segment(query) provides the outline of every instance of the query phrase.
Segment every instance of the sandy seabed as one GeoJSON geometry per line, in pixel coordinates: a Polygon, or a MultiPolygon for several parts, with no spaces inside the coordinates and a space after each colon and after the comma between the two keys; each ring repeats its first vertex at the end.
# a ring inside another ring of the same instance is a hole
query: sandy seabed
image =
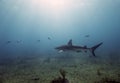
{"type": "Polygon", "coordinates": [[[65,71],[66,71],[66,79],[68,79],[69,83],[120,83],[120,58],[119,54],[115,55],[108,55],[105,57],[100,57],[100,55],[97,57],[90,57],[83,54],[79,54],[75,53],[69,54],[64,53],[60,54],[56,54],[46,55],[38,54],[40,55],[21,56],[17,56],[16,58],[12,59],[6,59],[6,61],[0,63],[0,83],[51,83],[52,80],[57,78],[61,77],[59,70],[62,69],[65,71]]]}

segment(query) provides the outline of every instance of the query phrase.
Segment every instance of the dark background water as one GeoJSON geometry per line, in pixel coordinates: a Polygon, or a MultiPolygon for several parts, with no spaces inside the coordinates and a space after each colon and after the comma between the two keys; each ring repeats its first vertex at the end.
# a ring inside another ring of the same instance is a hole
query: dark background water
{"type": "Polygon", "coordinates": [[[46,0],[0,0],[0,54],[1,58],[5,56],[9,57],[17,55],[26,55],[44,53],[53,53],[55,52],[54,48],[59,45],[63,44],[67,44],[67,43],[69,39],[73,39],[73,44],[80,45],[82,46],[87,45],[89,47],[94,45],[100,42],[103,42],[103,45],[98,49],[99,53],[104,53],[119,52],[120,50],[120,43],[119,45],[120,39],[120,1],[118,0],[64,0],[55,0],[50,0],[52,1],[46,0]],[[86,35],[90,35],[87,38],[86,35]],[[8,44],[8,41],[12,41],[10,42],[8,44]]]}

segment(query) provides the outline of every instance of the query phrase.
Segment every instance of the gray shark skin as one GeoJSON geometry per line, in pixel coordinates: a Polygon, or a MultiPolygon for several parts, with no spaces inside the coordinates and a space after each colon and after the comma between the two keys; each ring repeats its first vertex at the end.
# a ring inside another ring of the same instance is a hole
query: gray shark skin
{"type": "Polygon", "coordinates": [[[94,47],[89,48],[86,46],[77,46],[72,44],[72,39],[70,39],[67,45],[63,45],[55,48],[57,50],[62,52],[66,51],[70,51],[81,52],[81,50],[84,50],[85,52],[90,51],[94,57],[95,55],[96,57],[95,53],[95,50],[104,43],[102,42],[98,44],[93,46],[94,47]]]}

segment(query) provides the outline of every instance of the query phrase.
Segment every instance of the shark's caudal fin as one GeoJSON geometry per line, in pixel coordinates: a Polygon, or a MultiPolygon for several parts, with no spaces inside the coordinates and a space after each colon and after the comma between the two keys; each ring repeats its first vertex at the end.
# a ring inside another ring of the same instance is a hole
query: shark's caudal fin
{"type": "Polygon", "coordinates": [[[102,42],[96,45],[91,48],[91,53],[92,51],[93,56],[97,56],[95,55],[95,51],[100,45],[104,44],[102,42]]]}

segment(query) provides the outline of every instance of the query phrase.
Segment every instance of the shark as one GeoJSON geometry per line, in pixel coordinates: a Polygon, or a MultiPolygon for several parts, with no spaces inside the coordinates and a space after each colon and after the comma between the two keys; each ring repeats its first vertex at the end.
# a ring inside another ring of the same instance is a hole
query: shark
{"type": "Polygon", "coordinates": [[[70,39],[66,45],[62,45],[54,48],[60,52],[70,51],[81,52],[83,51],[87,53],[87,51],[90,51],[94,57],[96,56],[95,51],[97,48],[103,44],[103,42],[101,42],[97,44],[92,47],[83,46],[73,45],[72,43],[72,39],[70,39]]]}

